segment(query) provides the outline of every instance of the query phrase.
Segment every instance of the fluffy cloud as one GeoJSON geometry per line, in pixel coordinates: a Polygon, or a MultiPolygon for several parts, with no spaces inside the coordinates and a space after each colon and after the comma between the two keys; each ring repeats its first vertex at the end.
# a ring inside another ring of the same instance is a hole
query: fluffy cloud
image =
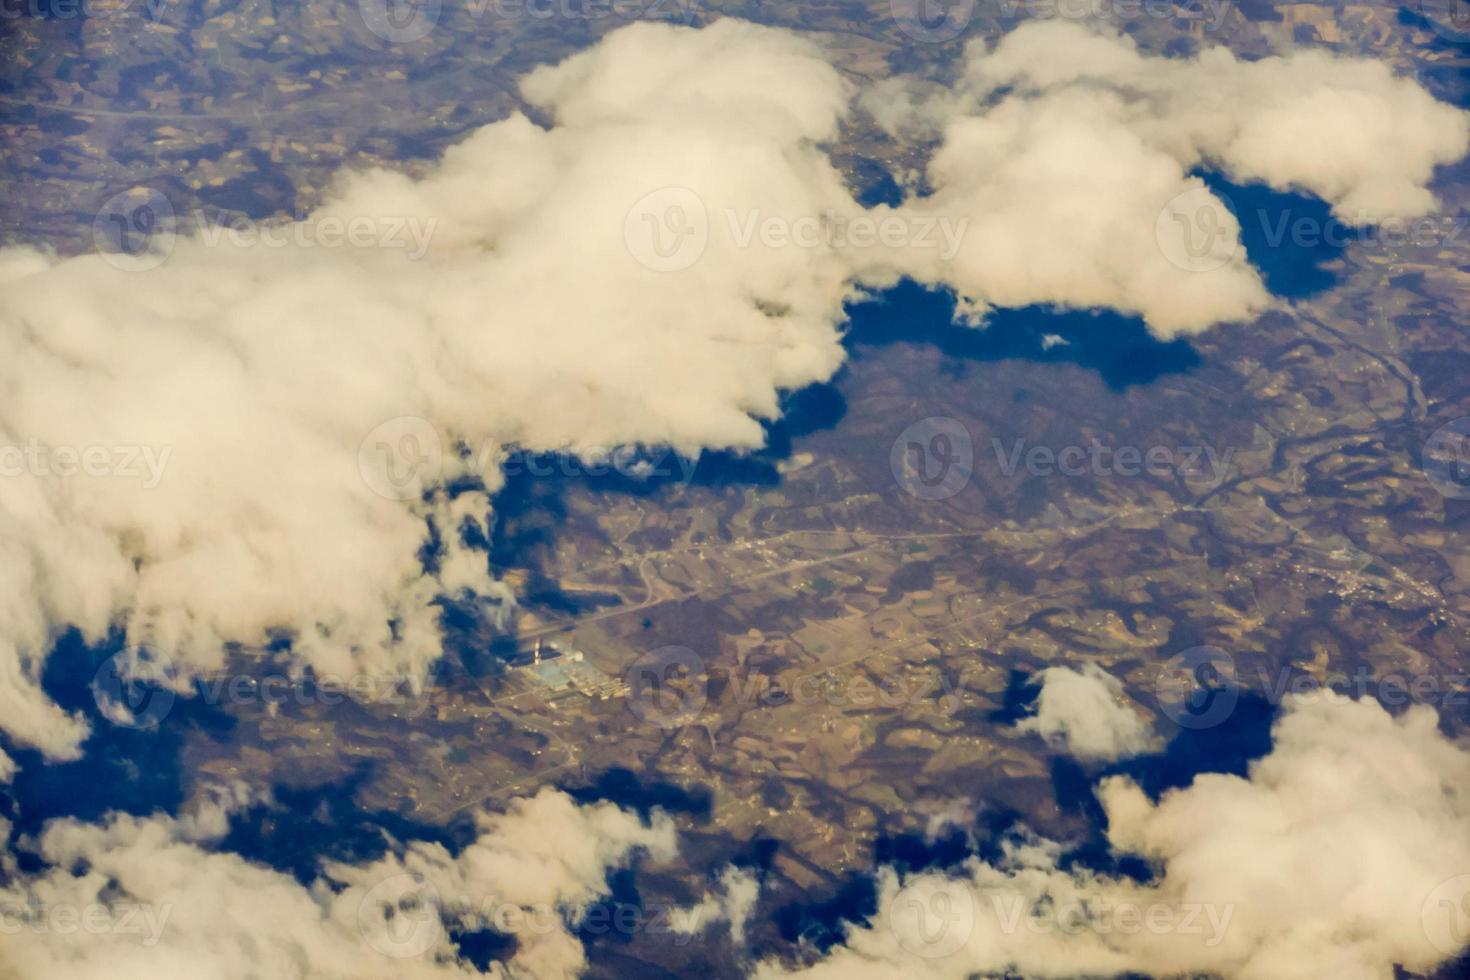
{"type": "Polygon", "coordinates": [[[720,212],[806,215],[851,205],[839,175],[814,143],[832,138],[848,94],[838,74],[805,39],[728,20],[701,32],[640,24],[524,81],[525,97],[555,119],[548,129],[517,115],[476,132],[419,180],[385,170],[346,175],[326,205],[299,224],[268,230],[270,242],[218,229],[180,239],[156,269],[93,254],[59,261],[21,250],[0,253],[1,444],[15,449],[15,471],[0,482],[0,725],[54,757],[74,756],[86,727],[49,704],[37,688],[42,657],[68,623],[96,641],[113,625],[182,675],[220,668],[226,642],[257,646],[273,628],[289,629],[302,661],[339,677],[359,671],[416,676],[441,652],[434,597],[463,589],[506,602],[481,556],[452,549],[438,576],[425,573],[416,556],[431,516],[445,529],[488,517],[488,492],[421,498],[412,492],[473,469],[494,490],[502,446],[593,454],[624,444],[753,448],[763,440],[758,419],[776,414],[779,392],[827,379],[842,361],[837,323],[851,286],[833,250],[741,247],[723,221],[709,221],[703,254],[676,274],[661,270],[639,218],[663,219],[666,195],[720,212]],[[321,232],[357,221],[387,240],[403,222],[433,234],[421,259],[405,247],[328,247],[321,232]],[[99,452],[95,474],[18,456],[29,445],[99,452]],[[157,479],[119,474],[124,460],[161,462],[157,479]]]}
{"type": "MultiPolygon", "coordinates": [[[[1450,958],[1465,935],[1461,900],[1470,890],[1470,751],[1442,736],[1433,710],[1418,707],[1395,719],[1375,702],[1334,699],[1288,702],[1274,730],[1274,750],[1251,767],[1248,779],[1210,773],[1152,803],[1128,778],[1110,777],[1098,788],[1116,852],[1141,854],[1155,863],[1156,877],[1149,884],[1058,868],[1059,844],[1037,839],[1013,838],[993,865],[974,858],[959,876],[884,874],[875,926],[851,929],[845,945],[804,973],[813,977],[962,977],[1011,971],[1031,978],[1142,973],[1157,975],[1205,973],[1246,980],[1332,977],[1389,980],[1396,964],[1423,972],[1450,958]]],[[[769,963],[762,976],[784,975],[769,963]]]]}
{"type": "Polygon", "coordinates": [[[685,936],[700,933],[721,922],[728,924],[730,942],[738,949],[744,948],[746,924],[759,899],[760,879],[751,872],[731,865],[724,868],[719,877],[719,887],[717,891],[706,892],[699,903],[689,908],[677,910],[670,918],[672,931],[685,936]]]}
{"type": "Polygon", "coordinates": [[[1020,721],[1016,726],[1020,731],[1040,734],[1052,747],[1084,761],[1113,761],[1147,752],[1155,740],[1149,726],[1128,704],[1128,699],[1119,680],[1093,664],[1084,664],[1080,670],[1058,667],[1044,669],[1039,675],[1042,685],[1037,701],[1037,714],[1020,721]]]}
{"type": "Polygon", "coordinates": [[[1463,157],[1470,139],[1466,113],[1435,101],[1423,88],[1379,62],[1310,50],[1246,62],[1223,47],[1210,47],[1191,60],[1145,56],[1123,37],[1099,35],[1068,21],[1044,21],[1021,26],[994,45],[971,43],[961,79],[953,89],[927,90],[904,79],[890,80],[864,100],[882,124],[899,134],[917,130],[942,140],[926,172],[934,194],[908,203],[899,211],[968,220],[963,246],[950,262],[931,251],[897,250],[890,260],[919,279],[954,286],[979,314],[989,307],[1049,303],[1072,307],[1107,307],[1139,314],[1164,338],[1251,316],[1266,305],[1269,296],[1239,244],[1239,220],[1190,172],[1202,166],[1282,190],[1305,190],[1325,199],[1344,222],[1357,225],[1421,215],[1436,205],[1426,185],[1436,167],[1463,157]]]}
{"type": "Polygon", "coordinates": [[[302,221],[243,235],[212,229],[179,238],[162,265],[91,255],[59,260],[25,249],[0,250],[0,467],[0,726],[54,758],[74,757],[87,729],[39,691],[42,661],[61,630],[75,625],[93,642],[117,628],[183,689],[189,675],[221,669],[228,643],[252,651],[275,630],[288,631],[302,663],[341,678],[359,672],[419,680],[441,652],[436,597],[474,595],[501,611],[514,599],[452,530],[486,522],[507,446],[594,456],[623,445],[751,449],[783,392],[827,379],[840,367],[842,306],[856,289],[906,275],[955,286],[973,309],[1041,302],[1139,311],[1161,336],[1247,315],[1267,301],[1258,277],[1236,250],[1233,218],[1222,212],[1208,274],[1181,267],[1159,250],[1158,230],[1214,201],[1186,172],[1200,163],[1324,195],[1344,212],[1412,213],[1432,203],[1424,185],[1436,164],[1464,152],[1464,118],[1377,64],[1307,53],[1243,64],[1221,49],[1187,62],[1142,57],[1127,43],[1064,24],[1027,25],[990,50],[976,46],[956,92],[898,102],[889,122],[928,122],[944,135],[929,172],[935,195],[862,215],[825,153],[853,93],[813,42],[792,33],[724,20],[700,31],[639,23],[523,80],[523,95],[552,121],[545,128],[518,114],[477,131],[419,178],[384,170],[345,175],[325,205],[302,221]],[[430,518],[445,532],[449,552],[431,573],[417,558],[430,518]],[[467,475],[485,484],[449,499],[442,485],[467,475]]]}
{"type": "Polygon", "coordinates": [[[478,839],[456,857],[436,844],[416,843],[369,865],[330,864],[310,886],[232,854],[209,851],[209,844],[227,829],[224,810],[216,805],[191,818],[117,816],[102,824],[55,821],[40,835],[38,851],[51,867],[35,875],[11,874],[0,895],[6,938],[0,949],[0,972],[7,976],[68,978],[244,980],[248,977],[443,980],[483,975],[459,956],[446,930],[499,927],[518,942],[508,967],[543,980],[579,975],[586,963],[581,945],[568,928],[591,902],[607,894],[606,874],[642,850],[667,860],[675,851],[674,829],[668,818],[656,815],[651,825],[610,804],[579,806],[562,794],[548,790],[513,803],[506,812],[481,815],[478,839]]]}

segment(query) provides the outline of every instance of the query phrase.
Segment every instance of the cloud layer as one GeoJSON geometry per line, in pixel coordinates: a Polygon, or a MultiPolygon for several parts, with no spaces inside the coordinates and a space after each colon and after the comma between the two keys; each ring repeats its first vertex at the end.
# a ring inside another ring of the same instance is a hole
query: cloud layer
{"type": "Polygon", "coordinates": [[[456,548],[460,522],[488,518],[488,492],[419,498],[415,491],[468,472],[495,489],[502,446],[594,454],[622,444],[755,448],[782,392],[827,379],[842,361],[838,323],[849,274],[830,249],[740,248],[724,234],[710,235],[701,260],[675,275],[648,267],[626,228],[636,201],[677,185],[712,209],[812,215],[851,203],[838,174],[814,142],[831,138],[848,95],[839,75],[808,42],[786,33],[725,21],[703,32],[641,24],[524,81],[525,97],[556,119],[543,129],[519,115],[477,131],[421,180],[386,171],[346,175],[326,206],[271,240],[218,231],[179,239],[164,263],[145,272],[98,254],[58,261],[15,250],[4,254],[0,325],[0,444],[101,449],[116,463],[131,446],[168,454],[161,479],[61,474],[50,462],[0,481],[0,725],[56,758],[75,754],[85,726],[53,708],[36,688],[41,662],[57,634],[70,623],[97,641],[112,627],[182,673],[220,668],[226,642],[259,645],[273,628],[290,631],[302,661],[341,678],[360,671],[417,675],[441,652],[434,597],[464,589],[504,601],[483,557],[456,548]],[[322,246],[321,229],[365,219],[434,228],[430,249],[416,262],[404,248],[322,246]],[[426,574],[416,555],[435,516],[451,549],[438,575],[426,574]]]}
{"type": "MultiPolygon", "coordinates": [[[[803,975],[850,978],[903,976],[953,978],[1010,971],[1030,978],[1141,973],[1157,976],[1200,973],[1250,980],[1332,977],[1390,980],[1396,964],[1423,972],[1450,958],[1465,938],[1453,919],[1470,887],[1470,751],[1441,735],[1433,709],[1419,707],[1395,719],[1372,701],[1351,702],[1336,698],[1287,702],[1270,754],[1252,765],[1248,779],[1209,773],[1153,802],[1129,779],[1111,776],[1098,787],[1114,851],[1145,856],[1156,868],[1151,884],[1059,867],[1060,844],[1035,838],[1012,838],[995,864],[972,858],[960,876],[885,874],[873,927],[852,928],[846,943],[803,975]]],[[[786,975],[768,963],[763,976],[786,975]]]]}
{"type": "Polygon", "coordinates": [[[305,886],[290,876],[209,848],[227,829],[228,808],[215,804],[188,818],[118,816],[95,826],[68,820],[51,823],[40,837],[38,851],[52,868],[30,876],[9,870],[0,898],[7,936],[0,948],[0,972],[7,976],[124,980],[237,980],[265,976],[286,980],[404,978],[411,980],[453,980],[484,975],[459,955],[448,929],[496,928],[517,940],[507,967],[542,980],[578,976],[586,964],[582,945],[568,928],[593,901],[608,894],[607,874],[641,852],[668,861],[676,851],[672,822],[658,814],[650,824],[608,803],[580,807],[563,794],[545,789],[536,796],[515,801],[506,812],[481,815],[477,840],[455,857],[437,844],[414,843],[371,864],[329,864],[317,880],[305,886]]]}
{"type": "Polygon", "coordinates": [[[1138,314],[1163,338],[1249,317],[1267,305],[1268,293],[1240,247],[1238,219],[1192,172],[1205,167],[1239,182],[1260,181],[1280,190],[1307,191],[1327,201],[1343,223],[1358,225],[1425,214],[1436,205],[1426,186],[1436,166],[1462,158],[1470,142],[1466,113],[1436,101],[1412,79],[1398,77],[1383,63],[1308,50],[1246,62],[1214,46],[1187,60],[1144,55],[1129,39],[1094,33],[1077,24],[1053,19],[1021,26],[992,46],[982,40],[971,43],[958,84],[938,91],[905,79],[888,80],[863,102],[891,132],[936,136],[941,142],[925,173],[934,194],[906,204],[906,210],[970,219],[963,247],[952,262],[915,250],[895,253],[892,261],[920,280],[955,287],[977,311],[1043,302],[1078,308],[1105,307],[1138,314]]]}
{"type": "Polygon", "coordinates": [[[542,128],[520,114],[477,131],[420,178],[384,170],[344,175],[326,205],[302,221],[245,235],[210,230],[178,238],[162,265],[93,254],[59,261],[29,250],[0,251],[0,464],[0,545],[0,726],[57,759],[76,755],[87,729],[39,691],[41,664],[60,631],[75,625],[93,642],[119,629],[134,660],[166,665],[175,681],[222,667],[228,644],[255,650],[277,630],[289,634],[300,661],[339,678],[361,672],[418,679],[442,652],[435,597],[470,593],[501,609],[513,599],[455,532],[465,521],[485,526],[506,446],[595,456],[622,445],[752,449],[783,392],[828,379],[840,365],[843,304],[856,290],[907,275],[955,287],[973,310],[1037,302],[1138,311],[1161,336],[1249,315],[1267,300],[1259,278],[1238,252],[1228,213],[1203,258],[1222,264],[1204,273],[1160,249],[1158,230],[1218,205],[1187,171],[1200,165],[1321,194],[1343,213],[1412,214],[1433,203],[1424,186],[1434,166],[1465,151],[1465,118],[1380,65],[1308,52],[1246,64],[1217,49],[1185,62],[1141,56],[1126,40],[1094,36],[1071,24],[1026,25],[991,49],[975,45],[954,93],[904,92],[881,113],[894,128],[923,124],[943,136],[928,172],[935,194],[863,214],[821,146],[836,140],[853,92],[812,41],[788,32],[724,20],[700,31],[639,23],[523,80],[523,96],[552,121],[542,128]],[[417,558],[433,518],[449,551],[430,571],[417,558]],[[484,481],[450,499],[441,486],[456,476],[484,481]]]}

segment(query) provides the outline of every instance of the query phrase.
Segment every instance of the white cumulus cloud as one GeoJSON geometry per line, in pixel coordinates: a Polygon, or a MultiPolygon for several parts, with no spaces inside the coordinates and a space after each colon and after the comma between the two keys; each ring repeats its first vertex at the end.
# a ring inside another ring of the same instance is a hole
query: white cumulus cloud
{"type": "Polygon", "coordinates": [[[1162,338],[1248,317],[1265,307],[1270,297],[1240,245],[1238,218],[1191,172],[1211,168],[1239,182],[1260,181],[1280,190],[1307,191],[1327,201],[1341,220],[1351,226],[1422,215],[1437,204],[1426,186],[1436,167],[1462,158],[1470,142],[1466,113],[1434,100],[1421,86],[1377,61],[1307,49],[1254,61],[1239,60],[1226,47],[1210,47],[1188,60],[1145,55],[1127,38],[1097,33],[1063,20],[1023,24],[996,43],[971,42],[960,79],[953,88],[935,89],[892,78],[867,94],[863,103],[892,132],[932,134],[941,141],[926,171],[933,195],[908,201],[899,212],[969,220],[962,246],[952,260],[924,250],[898,250],[890,260],[917,279],[954,286],[978,316],[991,307],[1039,303],[1078,308],[1105,307],[1137,314],[1162,338]]]}
{"type": "MultiPolygon", "coordinates": [[[[51,867],[36,874],[21,874],[12,866],[0,894],[6,937],[0,948],[0,975],[29,978],[64,977],[70,980],[245,980],[249,978],[365,980],[454,980],[485,975],[460,956],[448,929],[496,928],[514,937],[516,950],[506,965],[518,975],[547,980],[579,976],[586,966],[584,950],[569,928],[593,901],[608,895],[607,874],[643,851],[660,860],[672,859],[676,846],[672,821],[657,813],[650,824],[609,803],[579,806],[565,795],[545,789],[501,812],[481,814],[477,840],[456,856],[437,844],[417,842],[366,865],[330,864],[308,886],[283,873],[210,847],[227,829],[225,814],[217,805],[189,818],[114,816],[99,824],[55,820],[40,835],[37,851],[51,867]]],[[[492,975],[509,975],[496,963],[492,975]]]]}
{"type": "Polygon", "coordinates": [[[1083,761],[1112,761],[1148,752],[1156,740],[1149,725],[1131,706],[1120,681],[1094,664],[1084,664],[1079,671],[1064,667],[1047,668],[1038,674],[1042,687],[1037,699],[1037,713],[1016,723],[1019,731],[1039,734],[1050,745],[1083,761]]]}
{"type": "MultiPolygon", "coordinates": [[[[1208,773],[1153,803],[1131,779],[1111,776],[1098,787],[1114,852],[1141,855],[1153,863],[1156,878],[1148,883],[1058,867],[1061,844],[1034,838],[1011,839],[996,863],[972,859],[959,874],[883,875],[875,924],[851,929],[845,944],[801,974],[813,977],[962,977],[1008,972],[1027,977],[1209,974],[1239,980],[1305,980],[1325,976],[1362,980],[1391,980],[1396,965],[1422,973],[1451,958],[1465,941],[1464,897],[1470,893],[1470,750],[1439,733],[1435,711],[1420,706],[1395,719],[1374,701],[1288,700],[1274,730],[1273,751],[1251,765],[1248,778],[1208,773]]],[[[761,976],[788,975],[776,964],[765,964],[761,976]]]]}
{"type": "MultiPolygon", "coordinates": [[[[514,599],[453,531],[467,521],[486,525],[507,447],[598,456],[620,445],[753,449],[784,392],[829,379],[842,363],[842,305],[858,290],[906,275],[954,287],[972,310],[1040,302],[1138,312],[1160,336],[1246,316],[1267,302],[1259,277],[1236,250],[1208,273],[1183,268],[1159,247],[1158,234],[1213,200],[1187,172],[1199,165],[1320,194],[1348,216],[1419,213],[1433,204],[1425,185],[1435,166],[1465,152],[1465,118],[1380,64],[1307,52],[1247,63],[1217,48],[1186,61],[1142,56],[1129,43],[1064,24],[1026,25],[990,48],[974,45],[957,89],[885,104],[890,124],[925,122],[943,137],[928,173],[935,195],[862,214],[827,155],[854,91],[810,38],[726,19],[700,30],[639,23],[523,80],[523,96],[552,121],[543,128],[520,113],[478,130],[417,178],[385,169],[345,174],[315,214],[252,236],[211,229],[180,237],[162,265],[143,271],[101,254],[55,259],[32,249],[0,249],[0,594],[0,726],[53,758],[75,757],[87,731],[40,692],[41,664],[60,632],[75,626],[92,642],[115,630],[184,680],[223,667],[227,644],[248,654],[281,629],[302,663],[339,678],[361,672],[419,680],[442,651],[435,598],[479,596],[493,615],[514,599]],[[417,559],[432,517],[450,551],[431,573],[417,559]],[[485,482],[448,500],[443,482],[469,474],[485,482]]],[[[1223,212],[1213,248],[1235,244],[1234,218],[1223,212]]]]}

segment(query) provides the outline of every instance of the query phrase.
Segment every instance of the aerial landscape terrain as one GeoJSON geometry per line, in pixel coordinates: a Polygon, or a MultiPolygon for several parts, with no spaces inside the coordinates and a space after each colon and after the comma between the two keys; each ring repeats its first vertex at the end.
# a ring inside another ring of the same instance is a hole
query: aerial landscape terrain
{"type": "Polygon", "coordinates": [[[0,531],[8,609],[0,612],[0,977],[861,977],[1459,977],[1470,972],[1470,129],[1470,20],[1457,4],[1105,0],[736,2],[581,0],[0,0],[0,444],[0,531]],[[893,218],[904,242],[863,245],[865,217],[893,218]],[[772,195],[746,212],[714,203],[748,182],[772,195]],[[1115,128],[1047,141],[1075,117],[1115,121],[1115,128]],[[1352,96],[1293,102],[1317,78],[1352,96]],[[966,185],[968,152],[996,187],[966,185]],[[1267,118],[1265,149],[1240,134],[1267,118]]]}

